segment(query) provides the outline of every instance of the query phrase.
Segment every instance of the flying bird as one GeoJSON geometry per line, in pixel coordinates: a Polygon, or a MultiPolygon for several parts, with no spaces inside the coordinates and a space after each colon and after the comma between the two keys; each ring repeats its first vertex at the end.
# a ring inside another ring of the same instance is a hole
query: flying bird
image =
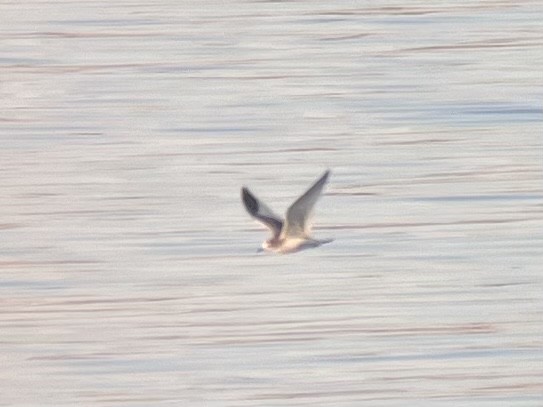
{"type": "Polygon", "coordinates": [[[285,220],[279,217],[252,193],[246,187],[242,187],[241,192],[242,200],[246,209],[251,216],[271,230],[273,236],[262,243],[262,250],[279,253],[290,253],[309,248],[313,248],[332,241],[331,239],[323,240],[317,240],[310,237],[311,227],[310,215],[315,204],[321,194],[330,174],[328,169],[311,187],[288,208],[285,220]]]}

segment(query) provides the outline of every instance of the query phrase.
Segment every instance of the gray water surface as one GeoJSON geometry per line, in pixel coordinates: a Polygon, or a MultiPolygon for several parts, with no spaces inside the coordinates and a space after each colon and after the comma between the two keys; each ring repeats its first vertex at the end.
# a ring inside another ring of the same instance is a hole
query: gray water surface
{"type": "Polygon", "coordinates": [[[409,1],[221,2],[138,1],[4,2],[0,7],[0,211],[0,406],[543,406],[543,185],[542,181],[543,89],[543,7],[539,1],[409,1]],[[314,235],[335,242],[287,257],[255,254],[267,232],[251,220],[240,203],[239,188],[245,184],[280,213],[327,168],[332,168],[332,178],[316,209],[314,235]]]}

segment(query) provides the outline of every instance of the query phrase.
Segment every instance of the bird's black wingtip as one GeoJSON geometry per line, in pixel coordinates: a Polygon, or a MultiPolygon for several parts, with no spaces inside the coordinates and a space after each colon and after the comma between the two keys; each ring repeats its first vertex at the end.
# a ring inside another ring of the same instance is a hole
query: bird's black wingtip
{"type": "Polygon", "coordinates": [[[253,196],[251,192],[246,187],[242,187],[242,200],[246,208],[251,215],[253,215],[257,213],[259,208],[257,199],[253,196]]]}
{"type": "Polygon", "coordinates": [[[328,179],[331,173],[331,170],[329,169],[327,169],[323,174],[321,177],[317,182],[318,183],[322,182],[326,182],[328,179]]]}

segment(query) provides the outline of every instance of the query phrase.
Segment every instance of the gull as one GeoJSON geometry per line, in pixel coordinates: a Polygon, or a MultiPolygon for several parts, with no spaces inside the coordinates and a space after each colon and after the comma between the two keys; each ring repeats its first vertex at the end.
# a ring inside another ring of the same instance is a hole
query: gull
{"type": "Polygon", "coordinates": [[[284,220],[278,216],[245,187],[242,186],[241,193],[242,200],[246,209],[251,216],[271,230],[272,234],[271,238],[263,242],[262,247],[259,251],[263,250],[278,253],[290,253],[309,248],[313,248],[332,241],[332,239],[322,240],[317,240],[310,237],[311,225],[309,218],[312,212],[313,207],[318,199],[329,176],[330,172],[328,169],[312,186],[289,207],[284,220]]]}

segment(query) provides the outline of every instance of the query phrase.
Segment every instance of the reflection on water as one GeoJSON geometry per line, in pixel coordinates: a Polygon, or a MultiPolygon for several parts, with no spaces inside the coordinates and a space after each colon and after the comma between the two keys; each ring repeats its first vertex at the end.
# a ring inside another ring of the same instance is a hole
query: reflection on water
{"type": "Polygon", "coordinates": [[[198,2],[105,3],[93,1],[74,5],[66,2],[4,4],[1,18],[0,179],[1,186],[0,313],[0,405],[204,406],[383,405],[541,405],[543,388],[541,243],[543,239],[541,153],[543,34],[539,2],[425,3],[348,4],[340,2],[238,2],[205,6],[198,2]],[[332,244],[287,257],[254,254],[266,232],[250,221],[239,200],[239,186],[249,184],[279,212],[325,167],[333,170],[330,186],[319,204],[315,237],[334,237],[332,244]]]}

